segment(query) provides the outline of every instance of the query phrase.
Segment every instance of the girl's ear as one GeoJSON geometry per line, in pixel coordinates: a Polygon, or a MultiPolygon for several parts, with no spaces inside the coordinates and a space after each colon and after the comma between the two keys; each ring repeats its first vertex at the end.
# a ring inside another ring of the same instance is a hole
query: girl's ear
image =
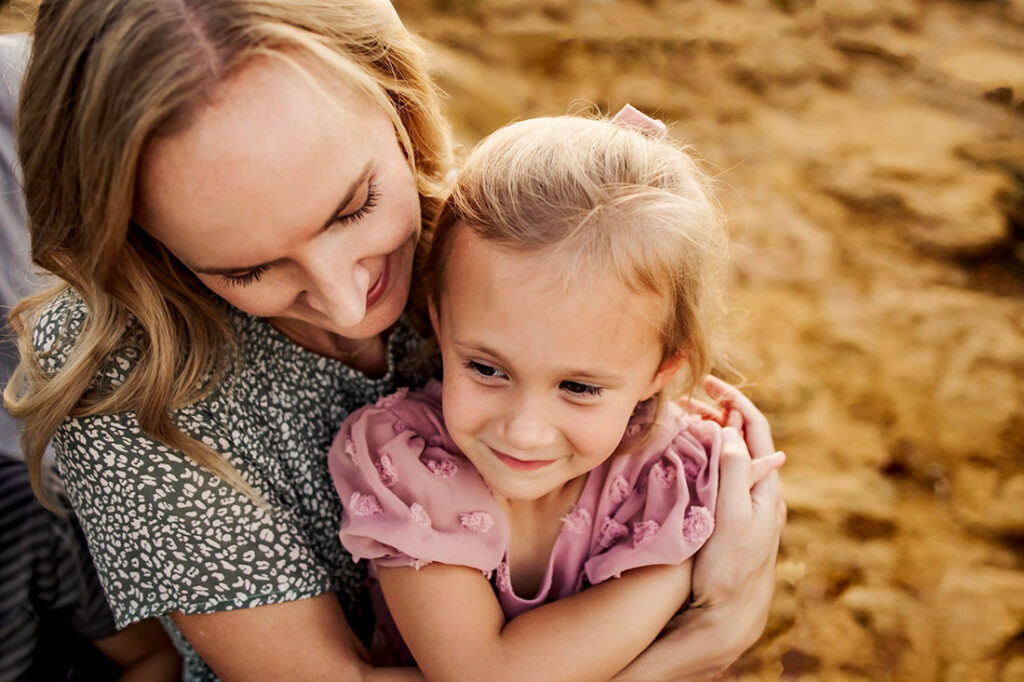
{"type": "Polygon", "coordinates": [[[643,396],[641,400],[647,400],[659,392],[675,375],[682,366],[686,359],[685,353],[679,352],[664,360],[659,367],[648,389],[643,396]]]}

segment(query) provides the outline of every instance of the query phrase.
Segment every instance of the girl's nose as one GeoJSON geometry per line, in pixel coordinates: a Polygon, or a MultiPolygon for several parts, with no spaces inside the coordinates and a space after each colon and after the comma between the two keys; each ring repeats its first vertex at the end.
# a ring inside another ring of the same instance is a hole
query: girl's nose
{"type": "Polygon", "coordinates": [[[518,403],[499,424],[500,437],[510,446],[521,452],[536,450],[552,445],[555,440],[556,429],[552,424],[540,400],[523,399],[518,403]]]}

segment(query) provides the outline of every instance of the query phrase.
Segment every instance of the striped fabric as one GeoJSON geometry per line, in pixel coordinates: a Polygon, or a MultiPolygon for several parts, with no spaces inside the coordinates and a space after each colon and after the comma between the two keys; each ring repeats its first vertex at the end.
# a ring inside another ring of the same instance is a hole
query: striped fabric
{"type": "Polygon", "coordinates": [[[72,680],[72,670],[78,666],[73,678],[84,679],[80,655],[86,651],[87,640],[107,637],[115,632],[113,617],[105,599],[78,525],[69,517],[58,517],[40,506],[31,492],[25,463],[0,454],[0,681],[19,680],[72,680]]]}

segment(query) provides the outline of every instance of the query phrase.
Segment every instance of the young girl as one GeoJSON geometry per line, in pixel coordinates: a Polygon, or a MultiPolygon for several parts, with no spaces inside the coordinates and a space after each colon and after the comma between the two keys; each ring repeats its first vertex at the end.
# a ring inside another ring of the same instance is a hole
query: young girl
{"type": "MultiPolygon", "coordinates": [[[[568,117],[520,121],[493,134],[472,153],[441,213],[425,272],[429,313],[442,353],[445,380],[416,393],[401,391],[351,415],[329,451],[332,476],[345,508],[340,538],[356,559],[371,558],[395,624],[428,679],[591,679],[612,677],[648,646],[689,597],[691,558],[713,531],[720,455],[747,451],[739,431],[686,413],[665,398],[689,392],[712,364],[720,277],[728,243],[705,177],[686,153],[663,139],[664,126],[628,107],[610,122],[568,117]]],[[[779,454],[750,462],[751,485],[782,464],[779,454]]]]}

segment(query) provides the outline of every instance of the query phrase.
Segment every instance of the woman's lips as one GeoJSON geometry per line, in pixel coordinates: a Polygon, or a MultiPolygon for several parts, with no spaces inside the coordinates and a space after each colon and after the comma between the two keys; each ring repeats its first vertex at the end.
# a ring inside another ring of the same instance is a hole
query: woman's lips
{"type": "Polygon", "coordinates": [[[377,279],[368,291],[366,299],[366,308],[368,309],[374,305],[381,297],[385,291],[389,282],[390,260],[390,255],[385,261],[384,267],[377,279]]]}
{"type": "Polygon", "coordinates": [[[497,458],[503,462],[507,466],[516,470],[529,471],[536,470],[551,464],[557,460],[521,460],[492,449],[497,458]]]}

